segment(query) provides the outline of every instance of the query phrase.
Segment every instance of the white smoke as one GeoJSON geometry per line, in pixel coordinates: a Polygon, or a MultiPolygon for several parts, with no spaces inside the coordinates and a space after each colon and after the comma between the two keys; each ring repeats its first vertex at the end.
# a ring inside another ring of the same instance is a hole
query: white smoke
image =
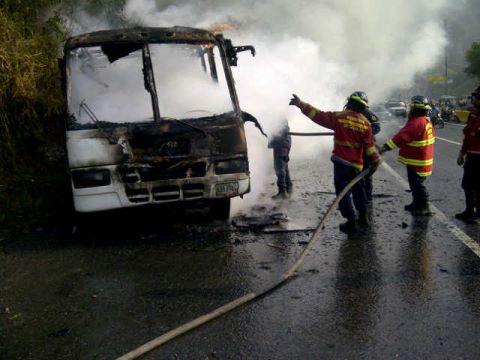
{"type": "MultiPolygon", "coordinates": [[[[235,45],[254,45],[258,55],[253,59],[246,53],[239,54],[238,67],[233,69],[242,109],[256,116],[269,134],[274,133],[283,118],[288,118],[292,131],[306,132],[326,130],[312,123],[295,108],[289,107],[288,103],[292,93],[296,93],[302,99],[324,110],[341,110],[349,93],[358,90],[366,91],[371,102],[380,102],[388,98],[394,91],[411,87],[416,76],[432,68],[442,55],[447,42],[443,26],[443,14],[447,12],[448,0],[437,0],[422,2],[411,0],[396,1],[370,0],[319,0],[315,1],[267,0],[260,2],[255,0],[233,1],[218,0],[202,1],[177,1],[127,0],[125,14],[140,21],[147,26],[170,26],[177,25],[208,28],[215,23],[228,23],[233,27],[223,34],[232,39],[235,45]]],[[[265,139],[247,125],[248,144],[252,168],[253,194],[245,200],[254,204],[259,193],[264,192],[264,186],[274,181],[271,154],[267,149],[265,139]]],[[[293,138],[292,161],[301,156],[327,156],[332,146],[331,138],[293,138]]]]}
{"type": "MultiPolygon", "coordinates": [[[[325,131],[288,104],[292,92],[320,109],[334,111],[342,109],[347,95],[356,90],[366,91],[372,104],[381,102],[400,89],[406,90],[414,84],[414,78],[432,68],[442,56],[447,42],[443,24],[444,16],[454,7],[446,0],[435,0],[419,2],[415,0],[388,1],[378,0],[298,0],[248,0],[238,1],[224,0],[184,1],[146,0],[127,0],[124,13],[125,17],[145,26],[183,26],[207,28],[219,23],[228,23],[232,27],[224,32],[224,36],[232,39],[234,45],[254,45],[258,54],[253,59],[248,52],[239,54],[238,68],[233,68],[241,109],[255,115],[269,135],[275,133],[282,119],[287,118],[292,131],[302,132],[325,131]]],[[[254,204],[262,191],[274,181],[272,155],[267,148],[267,142],[252,125],[246,124],[252,175],[252,193],[244,199],[243,204],[254,204]]],[[[328,156],[332,146],[331,137],[309,138],[293,138],[291,161],[306,156],[328,156]]],[[[463,1],[455,2],[456,9],[465,5],[463,1]]]]}

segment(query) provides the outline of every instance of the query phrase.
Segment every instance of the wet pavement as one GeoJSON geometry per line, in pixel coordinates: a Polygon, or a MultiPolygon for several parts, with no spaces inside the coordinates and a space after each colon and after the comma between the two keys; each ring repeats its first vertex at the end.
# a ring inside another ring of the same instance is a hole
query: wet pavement
{"type": "MultiPolygon", "coordinates": [[[[296,191],[288,201],[272,201],[266,193],[250,216],[264,217],[270,214],[282,214],[274,218],[279,223],[297,223],[295,231],[267,233],[263,227],[237,226],[246,215],[233,218],[236,223],[212,222],[193,216],[181,223],[166,215],[153,212],[137,216],[134,221],[115,218],[111,221],[91,224],[93,231],[71,233],[71,229],[42,231],[4,242],[0,260],[0,359],[113,359],[178,326],[252,291],[257,292],[283,275],[302,252],[320,218],[334,199],[330,165],[326,152],[291,164],[296,191]]],[[[144,359],[303,359],[336,358],[342,359],[393,358],[478,359],[480,355],[480,258],[448,229],[456,225],[478,244],[479,226],[462,224],[453,219],[455,213],[463,210],[463,194],[460,187],[461,169],[451,164],[458,150],[453,143],[437,141],[435,173],[427,183],[434,205],[453,222],[446,225],[436,216],[415,218],[403,210],[411,196],[392,173],[381,167],[374,176],[373,228],[350,236],[339,232],[338,224],[343,221],[337,211],[327,222],[314,247],[298,271],[298,275],[276,290],[172,341],[146,355],[144,359]]],[[[436,135],[457,141],[460,128],[447,126],[436,135]]],[[[394,161],[396,153],[386,155],[387,163],[404,178],[406,170],[394,161]]]]}

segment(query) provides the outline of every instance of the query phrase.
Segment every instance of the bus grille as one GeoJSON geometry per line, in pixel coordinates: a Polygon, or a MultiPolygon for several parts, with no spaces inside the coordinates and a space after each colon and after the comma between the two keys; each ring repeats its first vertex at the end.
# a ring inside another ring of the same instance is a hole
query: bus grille
{"type": "Polygon", "coordinates": [[[145,203],[152,202],[154,203],[171,202],[183,200],[191,200],[203,198],[205,187],[203,184],[185,184],[181,186],[169,185],[152,187],[150,191],[148,187],[136,188],[132,188],[126,187],[126,194],[129,201],[133,203],[145,203]]]}
{"type": "Polygon", "coordinates": [[[151,166],[134,166],[122,165],[118,166],[118,172],[123,182],[127,184],[133,183],[154,181],[163,180],[182,179],[189,178],[204,177],[206,173],[206,162],[198,162],[193,164],[189,163],[183,163],[180,161],[174,164],[167,164],[151,166]]]}

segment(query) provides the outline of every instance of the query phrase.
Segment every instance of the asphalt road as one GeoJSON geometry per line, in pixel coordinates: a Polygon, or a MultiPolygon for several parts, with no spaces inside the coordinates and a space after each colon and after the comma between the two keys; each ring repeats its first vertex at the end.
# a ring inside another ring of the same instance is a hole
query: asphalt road
{"type": "MultiPolygon", "coordinates": [[[[480,274],[479,227],[456,222],[454,214],[463,210],[464,200],[460,184],[462,169],[455,162],[461,138],[461,127],[448,124],[437,132],[434,175],[427,182],[436,214],[431,217],[414,218],[402,209],[411,199],[405,187],[405,168],[396,162],[394,152],[386,154],[386,164],[377,171],[374,178],[373,225],[370,230],[347,236],[338,231],[338,224],[343,221],[337,212],[326,224],[317,242],[294,278],[274,291],[172,341],[145,355],[144,359],[415,359],[480,359],[480,274]]],[[[261,220],[278,213],[289,218],[289,223],[304,228],[314,228],[334,198],[330,164],[326,155],[312,154],[311,158],[291,164],[296,191],[290,200],[274,203],[267,193],[250,215],[257,215],[252,226],[241,226],[243,218],[236,218],[236,224],[198,220],[196,215],[180,221],[165,214],[149,213],[132,219],[126,218],[97,222],[94,231],[72,235],[60,232],[24,234],[14,241],[4,243],[0,259],[0,359],[113,359],[172,329],[250,292],[257,292],[283,275],[295,261],[310,239],[312,231],[266,233],[261,220]]],[[[403,119],[391,119],[385,124],[379,143],[399,127],[403,119]]]]}

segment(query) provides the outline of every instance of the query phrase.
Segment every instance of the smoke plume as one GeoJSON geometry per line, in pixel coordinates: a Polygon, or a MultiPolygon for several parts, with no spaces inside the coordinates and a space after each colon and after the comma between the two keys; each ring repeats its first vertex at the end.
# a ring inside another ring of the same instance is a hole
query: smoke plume
{"type": "MultiPolygon", "coordinates": [[[[287,103],[294,92],[302,99],[323,110],[342,110],[347,95],[356,90],[366,91],[371,103],[378,103],[387,99],[399,90],[411,88],[415,77],[429,70],[439,61],[447,44],[443,23],[445,14],[452,10],[447,0],[418,1],[412,0],[395,1],[369,0],[350,1],[346,0],[265,0],[261,2],[256,0],[233,1],[229,0],[179,1],[127,0],[124,13],[125,18],[144,26],[189,26],[209,29],[216,24],[229,24],[229,29],[224,32],[224,36],[232,39],[234,45],[254,45],[258,54],[253,59],[248,52],[239,54],[238,67],[233,69],[242,109],[255,115],[270,136],[277,131],[282,119],[288,119],[291,131],[308,132],[325,130],[312,122],[287,103]]],[[[252,193],[243,199],[242,206],[255,203],[260,193],[274,194],[271,184],[275,181],[271,152],[267,148],[267,141],[252,125],[246,124],[252,175],[252,193]]],[[[294,138],[291,153],[292,162],[301,157],[329,156],[332,145],[332,138],[294,138]]],[[[457,2],[456,9],[465,4],[457,2]]]]}

